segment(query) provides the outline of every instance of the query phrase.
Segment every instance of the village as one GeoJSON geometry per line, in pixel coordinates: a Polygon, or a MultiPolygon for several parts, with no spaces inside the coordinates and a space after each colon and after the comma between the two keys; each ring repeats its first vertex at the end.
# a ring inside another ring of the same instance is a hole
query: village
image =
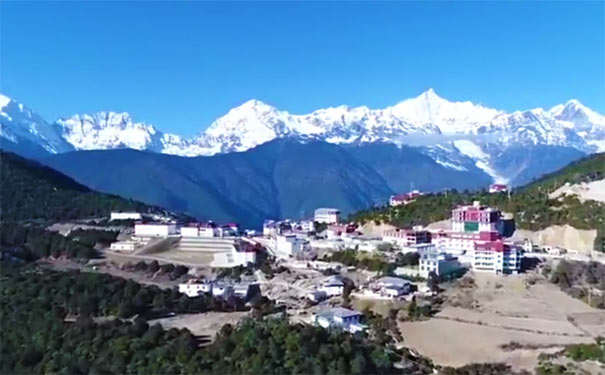
{"type": "MultiPolygon", "coordinates": [[[[553,285],[539,284],[527,290],[530,280],[539,277],[530,267],[536,261],[583,258],[571,249],[535,244],[530,240],[511,237],[515,229],[512,218],[498,209],[475,201],[452,208],[448,222],[408,228],[346,222],[338,208],[317,207],[313,217],[306,220],[265,220],[261,230],[242,229],[236,223],[194,222],[177,222],[172,217],[133,212],[112,212],[105,229],[120,231],[115,242],[100,250],[105,259],[90,262],[91,269],[154,284],[166,288],[173,288],[190,297],[205,295],[224,300],[229,305],[259,306],[270,301],[263,313],[284,317],[293,322],[375,336],[381,332],[398,347],[411,349],[437,360],[440,364],[457,366],[472,362],[474,357],[490,355],[491,361],[505,361],[520,369],[532,369],[544,349],[577,342],[590,342],[594,335],[604,334],[605,317],[589,307],[557,290],[553,285]],[[136,264],[146,262],[185,269],[186,274],[169,280],[137,279],[136,264]],[[524,339],[520,350],[511,352],[505,349],[520,334],[524,339]],[[446,341],[435,343],[432,338],[447,329],[446,341]],[[552,318],[537,312],[552,304],[552,318]],[[466,347],[460,345],[473,337],[466,347]],[[483,335],[490,329],[494,335],[483,335]]],[[[224,311],[160,318],[152,321],[167,327],[186,328],[197,334],[212,338],[225,323],[235,324],[251,314],[242,311],[224,311]]],[[[387,205],[398,206],[414,203],[424,193],[413,191],[390,197],[387,205]]],[[[491,194],[506,194],[506,186],[494,185],[490,187],[491,194]]],[[[72,227],[57,225],[55,230],[64,231],[87,226],[72,227]]]]}
{"type": "MultiPolygon", "coordinates": [[[[249,299],[258,292],[283,305],[292,319],[326,327],[337,326],[352,332],[366,330],[360,319],[362,313],[351,308],[354,304],[340,305],[344,293],[347,300],[410,301],[434,295],[435,282],[459,278],[469,270],[500,276],[520,273],[524,253],[529,243],[515,243],[504,240],[504,235],[510,224],[499,210],[474,202],[468,205],[455,208],[452,212],[450,229],[431,229],[420,227],[386,230],[380,235],[367,234],[357,224],[343,222],[337,208],[317,208],[312,219],[299,221],[287,220],[265,220],[262,231],[242,230],[234,223],[219,225],[213,222],[195,223],[176,223],[167,218],[152,218],[145,220],[142,214],[134,212],[115,212],[111,214],[111,221],[134,220],[133,232],[120,234],[120,240],[111,244],[108,251],[136,259],[153,260],[184,265],[191,268],[189,280],[177,286],[180,292],[192,297],[202,294],[211,294],[215,297],[249,299]],[[208,269],[217,269],[255,266],[261,252],[273,259],[271,267],[287,269],[269,279],[258,271],[237,280],[208,278],[208,269]],[[379,259],[385,264],[397,264],[397,257],[406,257],[412,261],[385,272],[370,270],[337,261],[339,252],[353,252],[372,259],[379,259]]],[[[416,191],[391,197],[389,205],[407,205],[423,193],[416,191]]],[[[490,188],[495,193],[506,191],[505,186],[495,185],[490,188]]]]}

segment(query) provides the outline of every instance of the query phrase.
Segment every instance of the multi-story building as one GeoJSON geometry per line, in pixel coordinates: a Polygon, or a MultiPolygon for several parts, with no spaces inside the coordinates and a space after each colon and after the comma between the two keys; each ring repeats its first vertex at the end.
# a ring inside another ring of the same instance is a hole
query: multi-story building
{"type": "Polygon", "coordinates": [[[330,224],[334,224],[339,222],[340,210],[333,208],[317,208],[314,213],[314,221],[317,222],[330,224]]]}
{"type": "Polygon", "coordinates": [[[493,231],[474,233],[453,231],[439,230],[431,232],[431,243],[435,245],[439,249],[448,250],[469,251],[473,251],[475,247],[475,242],[480,241],[492,241],[500,238],[499,232],[493,231]]]}
{"type": "Polygon", "coordinates": [[[285,258],[294,257],[303,253],[310,250],[310,244],[308,240],[304,238],[299,237],[294,234],[288,234],[284,235],[276,235],[272,241],[274,243],[273,247],[277,256],[281,258],[285,258]]]}
{"type": "Polygon", "coordinates": [[[425,252],[421,252],[419,262],[419,274],[421,277],[428,278],[430,273],[433,272],[438,276],[446,276],[462,272],[465,268],[458,260],[458,258],[445,252],[433,251],[429,251],[425,252]]]}
{"type": "Polygon", "coordinates": [[[452,230],[455,232],[473,233],[497,231],[499,227],[498,225],[501,217],[501,212],[497,209],[485,206],[481,206],[479,201],[475,201],[471,206],[462,206],[458,207],[452,211],[452,230]]]}
{"type": "Polygon", "coordinates": [[[207,280],[200,281],[193,279],[185,283],[179,284],[179,292],[184,294],[190,297],[195,297],[204,294],[208,293],[212,293],[213,282],[209,281],[205,281],[207,280]]]}
{"type": "Polygon", "coordinates": [[[505,243],[500,239],[495,241],[484,241],[476,243],[472,263],[473,270],[481,272],[490,272],[497,275],[504,274],[514,274],[518,273],[521,267],[522,250],[512,244],[505,243]]]}
{"type": "Polygon", "coordinates": [[[190,223],[185,226],[181,227],[180,232],[182,237],[219,237],[221,232],[217,225],[212,222],[205,223],[190,223]]]}
{"type": "Polygon", "coordinates": [[[412,229],[397,229],[385,232],[382,238],[384,242],[390,242],[402,248],[418,244],[431,243],[431,233],[421,227],[415,227],[412,229]]]}

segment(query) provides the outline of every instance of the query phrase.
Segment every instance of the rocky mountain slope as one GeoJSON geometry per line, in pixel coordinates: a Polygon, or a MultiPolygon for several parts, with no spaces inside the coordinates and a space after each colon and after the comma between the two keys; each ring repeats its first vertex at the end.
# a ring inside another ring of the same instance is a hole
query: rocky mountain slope
{"type": "Polygon", "coordinates": [[[78,150],[129,148],[183,156],[195,156],[244,151],[274,139],[295,136],[299,138],[315,139],[337,144],[364,144],[377,142],[413,146],[442,165],[453,170],[467,170],[468,160],[488,174],[496,181],[520,184],[553,170],[534,165],[524,168],[502,162],[502,154],[522,153],[514,157],[523,159],[521,166],[532,163],[531,157],[546,148],[550,151],[546,165],[557,168],[585,154],[605,150],[605,118],[575,100],[547,109],[539,108],[509,113],[469,102],[452,102],[440,97],[431,89],[416,97],[383,109],[344,106],[321,109],[305,115],[295,115],[277,109],[258,100],[251,100],[233,109],[215,121],[202,134],[189,139],[160,131],[150,124],[136,122],[128,113],[101,112],[90,115],[76,115],[49,123],[22,105],[4,96],[0,96],[0,116],[2,147],[33,156],[48,153],[54,154],[78,150]]]}

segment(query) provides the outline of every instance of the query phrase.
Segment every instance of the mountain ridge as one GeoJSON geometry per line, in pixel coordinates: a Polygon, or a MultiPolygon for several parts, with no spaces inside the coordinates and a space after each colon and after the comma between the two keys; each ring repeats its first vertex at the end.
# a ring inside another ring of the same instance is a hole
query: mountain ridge
{"type": "MultiPolygon", "coordinates": [[[[0,136],[7,150],[20,150],[28,156],[38,157],[45,153],[50,154],[82,150],[129,148],[183,156],[205,156],[247,150],[275,139],[294,136],[303,139],[314,139],[336,144],[392,143],[400,147],[410,144],[410,137],[419,145],[421,151],[443,165],[453,169],[464,169],[468,158],[497,182],[519,184],[514,175],[507,174],[511,168],[497,163],[499,153],[511,149],[548,147],[575,149],[582,155],[605,150],[605,118],[574,99],[548,109],[537,108],[509,113],[467,101],[452,102],[442,98],[430,89],[414,98],[407,99],[385,109],[371,109],[365,106],[354,107],[342,106],[319,109],[308,114],[294,115],[254,99],[233,108],[212,123],[202,134],[189,138],[163,132],[148,123],[136,122],[130,114],[107,111],[68,117],[49,123],[27,108],[8,97],[0,95],[0,136]],[[441,147],[437,152],[433,146],[441,147]]],[[[557,166],[568,162],[568,151],[550,156],[557,166]]],[[[547,172],[538,170],[531,177],[547,172]]]]}

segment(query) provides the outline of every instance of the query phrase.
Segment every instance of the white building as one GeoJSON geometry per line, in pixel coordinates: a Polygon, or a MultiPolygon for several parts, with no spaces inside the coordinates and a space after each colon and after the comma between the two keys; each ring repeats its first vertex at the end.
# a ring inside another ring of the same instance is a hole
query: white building
{"type": "Polygon", "coordinates": [[[136,212],[111,212],[110,219],[111,220],[140,220],[142,219],[142,215],[140,213],[136,212]]]}
{"type": "Polygon", "coordinates": [[[359,312],[344,308],[338,307],[336,308],[322,311],[313,316],[313,322],[318,325],[324,328],[333,328],[342,329],[353,333],[362,331],[366,329],[366,327],[360,323],[361,315],[359,312]]]}
{"type": "Polygon", "coordinates": [[[314,220],[315,222],[331,224],[335,224],[339,222],[339,218],[340,212],[338,209],[332,208],[317,208],[314,213],[314,220]]]}
{"type": "Polygon", "coordinates": [[[481,272],[489,272],[496,275],[511,274],[517,274],[521,269],[522,250],[514,245],[508,244],[500,241],[494,241],[481,243],[477,243],[473,255],[472,266],[474,271],[481,272]]]}
{"type": "Polygon", "coordinates": [[[438,276],[445,276],[457,272],[461,272],[465,267],[459,262],[457,258],[449,254],[442,252],[428,251],[430,252],[422,252],[419,261],[419,275],[424,278],[428,278],[430,273],[433,272],[438,276]]]}
{"type": "Polygon", "coordinates": [[[176,224],[170,223],[135,223],[135,236],[142,237],[166,237],[177,234],[177,229],[176,224]]]}
{"type": "Polygon", "coordinates": [[[211,293],[213,289],[213,285],[211,281],[203,281],[191,280],[188,282],[179,284],[179,292],[184,294],[190,297],[195,297],[207,293],[211,293]]]}
{"type": "Polygon", "coordinates": [[[117,251],[123,251],[132,252],[137,249],[140,245],[138,242],[132,241],[118,241],[120,242],[115,242],[111,243],[110,248],[110,250],[117,251]]]}
{"type": "Polygon", "coordinates": [[[318,290],[326,293],[329,297],[342,295],[344,288],[344,283],[341,278],[335,277],[330,277],[322,282],[322,283],[318,290]]]}
{"type": "Polygon", "coordinates": [[[294,234],[289,234],[285,235],[278,235],[272,240],[274,243],[274,248],[277,256],[281,258],[285,258],[294,257],[305,252],[310,250],[310,244],[308,240],[304,238],[299,237],[294,234]]]}

